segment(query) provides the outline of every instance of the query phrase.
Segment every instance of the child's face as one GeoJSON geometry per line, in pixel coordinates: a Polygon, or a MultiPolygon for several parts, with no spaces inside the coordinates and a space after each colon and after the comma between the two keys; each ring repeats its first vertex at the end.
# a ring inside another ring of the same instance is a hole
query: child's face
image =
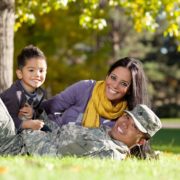
{"type": "Polygon", "coordinates": [[[143,137],[143,133],[137,128],[132,118],[127,114],[125,115],[124,115],[117,120],[114,126],[109,133],[111,137],[124,143],[129,147],[130,147],[138,143],[139,143],[140,139],[143,137]]]}
{"type": "Polygon", "coordinates": [[[23,86],[26,90],[27,91],[31,93],[37,88],[41,86],[44,82],[46,77],[47,67],[47,65],[45,59],[39,58],[31,58],[26,61],[26,65],[20,70],[19,68],[16,72],[18,78],[22,80],[23,86]]]}

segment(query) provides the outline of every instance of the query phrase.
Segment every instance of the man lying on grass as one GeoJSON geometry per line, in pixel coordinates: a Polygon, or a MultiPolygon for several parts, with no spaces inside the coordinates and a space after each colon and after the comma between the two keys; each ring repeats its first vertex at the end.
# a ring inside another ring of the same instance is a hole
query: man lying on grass
{"type": "Polygon", "coordinates": [[[143,144],[147,140],[153,136],[162,126],[159,118],[145,105],[138,105],[131,111],[126,110],[124,115],[118,119],[116,123],[112,129],[103,126],[99,128],[88,128],[71,124],[65,125],[60,128],[54,128],[52,132],[45,132],[38,130],[24,130],[20,134],[16,134],[14,126],[13,121],[3,103],[0,98],[0,155],[16,155],[20,154],[37,155],[44,155],[59,156],[59,157],[66,156],[75,156],[80,157],[84,156],[97,157],[103,158],[104,157],[109,157],[113,159],[123,160],[130,153],[130,149],[134,146],[138,144],[143,144]]]}

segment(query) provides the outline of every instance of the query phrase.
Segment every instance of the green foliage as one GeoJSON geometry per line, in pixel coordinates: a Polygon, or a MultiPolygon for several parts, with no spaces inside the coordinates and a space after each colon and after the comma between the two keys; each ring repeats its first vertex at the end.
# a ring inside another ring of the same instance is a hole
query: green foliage
{"type": "MultiPolygon", "coordinates": [[[[41,15],[46,14],[53,10],[57,10],[61,8],[62,9],[67,9],[67,5],[68,1],[60,0],[45,0],[47,1],[39,0],[30,0],[32,1],[26,0],[16,0],[16,18],[15,31],[16,31],[21,27],[23,23],[27,23],[31,24],[35,23],[36,17],[37,14],[41,15]]],[[[74,0],[69,0],[69,2],[73,1],[74,0]]]]}
{"type": "Polygon", "coordinates": [[[180,117],[180,112],[178,110],[180,109],[180,105],[174,103],[170,103],[168,104],[164,104],[159,107],[158,108],[156,112],[157,113],[159,117],[164,117],[168,118],[175,117],[180,117]]]}
{"type": "Polygon", "coordinates": [[[145,29],[153,32],[160,28],[160,20],[166,20],[166,25],[163,31],[165,36],[171,36],[176,38],[179,43],[180,39],[180,24],[179,20],[180,12],[179,8],[180,4],[179,0],[170,0],[172,1],[164,0],[150,0],[146,1],[142,0],[133,0],[135,1],[129,0],[122,1],[116,0],[105,1],[91,0],[93,1],[87,0],[80,0],[82,1],[76,0],[45,0],[47,1],[39,0],[31,0],[33,1],[24,0],[26,1],[18,0],[16,2],[16,23],[15,30],[21,27],[22,23],[27,22],[34,23],[36,13],[41,15],[49,12],[55,10],[64,9],[68,9],[70,5],[79,6],[81,12],[79,15],[79,22],[82,27],[87,28],[91,28],[97,30],[101,30],[107,27],[107,22],[106,13],[108,8],[114,7],[118,7],[123,8],[126,13],[132,20],[134,24],[134,28],[139,32],[145,29]]]}
{"type": "Polygon", "coordinates": [[[160,71],[160,67],[163,66],[157,63],[159,62],[148,62],[145,64],[145,68],[147,71],[146,70],[148,77],[151,77],[151,81],[164,81],[164,73],[160,71]]]}

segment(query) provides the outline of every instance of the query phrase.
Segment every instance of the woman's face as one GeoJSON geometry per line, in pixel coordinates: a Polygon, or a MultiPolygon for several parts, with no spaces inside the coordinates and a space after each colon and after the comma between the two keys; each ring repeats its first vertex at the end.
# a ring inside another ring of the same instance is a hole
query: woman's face
{"type": "Polygon", "coordinates": [[[129,89],[131,82],[131,73],[129,69],[124,67],[116,67],[106,78],[106,83],[105,92],[108,100],[109,100],[115,105],[120,102],[123,97],[125,96],[129,89]]]}

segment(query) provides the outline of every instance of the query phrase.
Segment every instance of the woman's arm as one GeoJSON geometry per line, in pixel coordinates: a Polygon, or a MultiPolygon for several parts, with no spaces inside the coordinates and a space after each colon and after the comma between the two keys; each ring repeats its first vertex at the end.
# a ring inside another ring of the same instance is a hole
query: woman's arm
{"type": "Polygon", "coordinates": [[[44,108],[48,115],[49,114],[53,114],[56,112],[63,112],[67,109],[76,104],[78,104],[83,97],[84,96],[86,96],[85,91],[86,93],[87,88],[92,87],[93,84],[94,86],[94,81],[86,80],[88,81],[85,80],[81,81],[80,81],[70,86],[63,91],[58,94],[50,99],[43,102],[42,103],[42,108],[44,108]]]}

